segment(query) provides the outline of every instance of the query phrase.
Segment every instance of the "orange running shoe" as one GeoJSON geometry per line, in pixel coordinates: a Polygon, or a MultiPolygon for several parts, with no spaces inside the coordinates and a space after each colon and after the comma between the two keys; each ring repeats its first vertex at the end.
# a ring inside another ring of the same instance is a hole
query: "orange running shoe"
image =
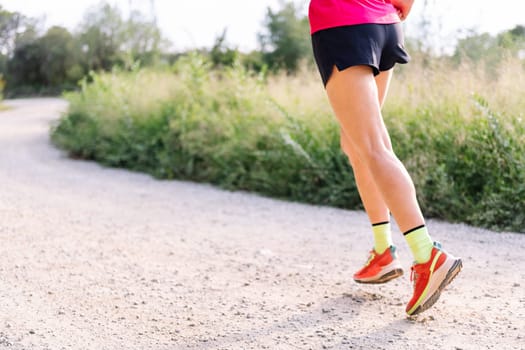
{"type": "Polygon", "coordinates": [[[403,275],[402,267],[397,257],[395,246],[389,246],[382,254],[378,254],[375,250],[370,251],[370,255],[368,260],[364,267],[354,274],[353,278],[356,282],[361,283],[376,284],[385,283],[393,279],[403,275]]]}
{"type": "Polygon", "coordinates": [[[411,279],[414,289],[414,293],[406,308],[407,315],[416,315],[426,310],[436,303],[440,296],[441,292],[454,278],[460,271],[462,267],[462,262],[460,258],[456,258],[442,250],[441,246],[438,242],[434,242],[434,246],[431,253],[431,256],[428,262],[419,264],[414,264],[411,269],[412,270],[411,279]]]}

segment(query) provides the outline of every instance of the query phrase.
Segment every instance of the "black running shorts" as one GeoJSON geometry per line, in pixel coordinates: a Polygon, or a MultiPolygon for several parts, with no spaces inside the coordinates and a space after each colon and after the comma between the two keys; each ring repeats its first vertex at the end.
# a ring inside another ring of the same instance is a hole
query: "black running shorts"
{"type": "Polygon", "coordinates": [[[372,68],[374,75],[378,75],[382,71],[390,70],[397,63],[409,63],[410,57],[404,47],[404,38],[401,24],[365,24],[336,27],[315,32],[311,37],[314,56],[325,87],[333,71],[334,65],[340,71],[352,66],[361,65],[366,65],[372,68]]]}

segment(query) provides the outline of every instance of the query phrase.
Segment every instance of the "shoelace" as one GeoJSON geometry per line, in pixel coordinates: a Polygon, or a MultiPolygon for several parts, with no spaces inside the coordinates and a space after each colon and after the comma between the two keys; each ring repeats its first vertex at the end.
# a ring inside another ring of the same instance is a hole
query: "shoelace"
{"type": "Polygon", "coordinates": [[[413,282],[413,286],[415,290],[418,279],[422,276],[420,275],[424,275],[429,274],[425,271],[422,271],[418,272],[417,273],[415,265],[411,267],[411,272],[410,281],[413,282]]]}
{"type": "Polygon", "coordinates": [[[415,283],[415,281],[418,277],[418,275],[415,270],[414,266],[411,267],[411,272],[410,281],[415,283]]]}
{"type": "Polygon", "coordinates": [[[371,265],[369,264],[372,262],[376,255],[374,251],[370,251],[370,256],[369,254],[368,260],[365,264],[365,266],[371,265]]]}

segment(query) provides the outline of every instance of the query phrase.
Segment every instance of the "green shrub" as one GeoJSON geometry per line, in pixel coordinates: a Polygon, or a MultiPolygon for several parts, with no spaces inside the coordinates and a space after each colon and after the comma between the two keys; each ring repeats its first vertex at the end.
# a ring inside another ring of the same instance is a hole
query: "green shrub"
{"type": "MultiPolygon", "coordinates": [[[[353,209],[362,208],[348,161],[339,149],[339,131],[316,72],[306,71],[294,77],[256,75],[239,65],[217,72],[202,56],[193,55],[179,60],[170,71],[142,70],[94,74],[82,84],[80,92],[66,94],[71,109],[53,127],[52,138],[55,143],[77,157],[95,160],[107,165],[147,172],[159,178],[205,181],[233,190],[240,189],[291,200],[353,209]]],[[[500,230],[525,231],[525,133],[522,116],[523,95],[510,97],[502,90],[522,71],[501,72],[499,80],[490,82],[473,67],[450,70],[446,63],[436,62],[432,65],[402,68],[393,83],[384,115],[396,151],[414,178],[424,215],[500,230]],[[446,77],[460,74],[456,81],[446,77]]],[[[522,85],[513,91],[525,91],[522,85]]]]}

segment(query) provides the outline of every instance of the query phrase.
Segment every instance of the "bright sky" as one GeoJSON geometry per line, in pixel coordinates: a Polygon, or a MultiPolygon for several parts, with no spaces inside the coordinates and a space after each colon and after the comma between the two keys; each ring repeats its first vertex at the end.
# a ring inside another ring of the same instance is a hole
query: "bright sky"
{"type": "MultiPolygon", "coordinates": [[[[159,25],[165,36],[169,38],[177,51],[195,47],[209,47],[214,44],[214,39],[227,27],[227,42],[232,46],[244,51],[257,49],[257,33],[261,31],[267,7],[279,9],[279,0],[155,0],[155,11],[159,25]]],[[[525,24],[525,18],[521,5],[517,9],[518,0],[416,0],[411,17],[407,21],[407,35],[415,34],[416,24],[420,22],[423,6],[426,1],[433,10],[430,19],[439,30],[438,40],[442,46],[449,45],[458,32],[464,32],[468,29],[474,29],[479,32],[497,33],[513,27],[518,24],[525,24]]],[[[17,11],[32,17],[45,18],[45,26],[62,25],[73,31],[81,20],[86,9],[97,4],[100,0],[0,0],[0,4],[9,11],[17,11]]],[[[151,0],[109,0],[113,4],[117,4],[126,14],[130,7],[141,9],[149,14],[151,0]]],[[[307,14],[308,0],[299,0],[295,3],[303,4],[303,14],[307,14]]]]}

